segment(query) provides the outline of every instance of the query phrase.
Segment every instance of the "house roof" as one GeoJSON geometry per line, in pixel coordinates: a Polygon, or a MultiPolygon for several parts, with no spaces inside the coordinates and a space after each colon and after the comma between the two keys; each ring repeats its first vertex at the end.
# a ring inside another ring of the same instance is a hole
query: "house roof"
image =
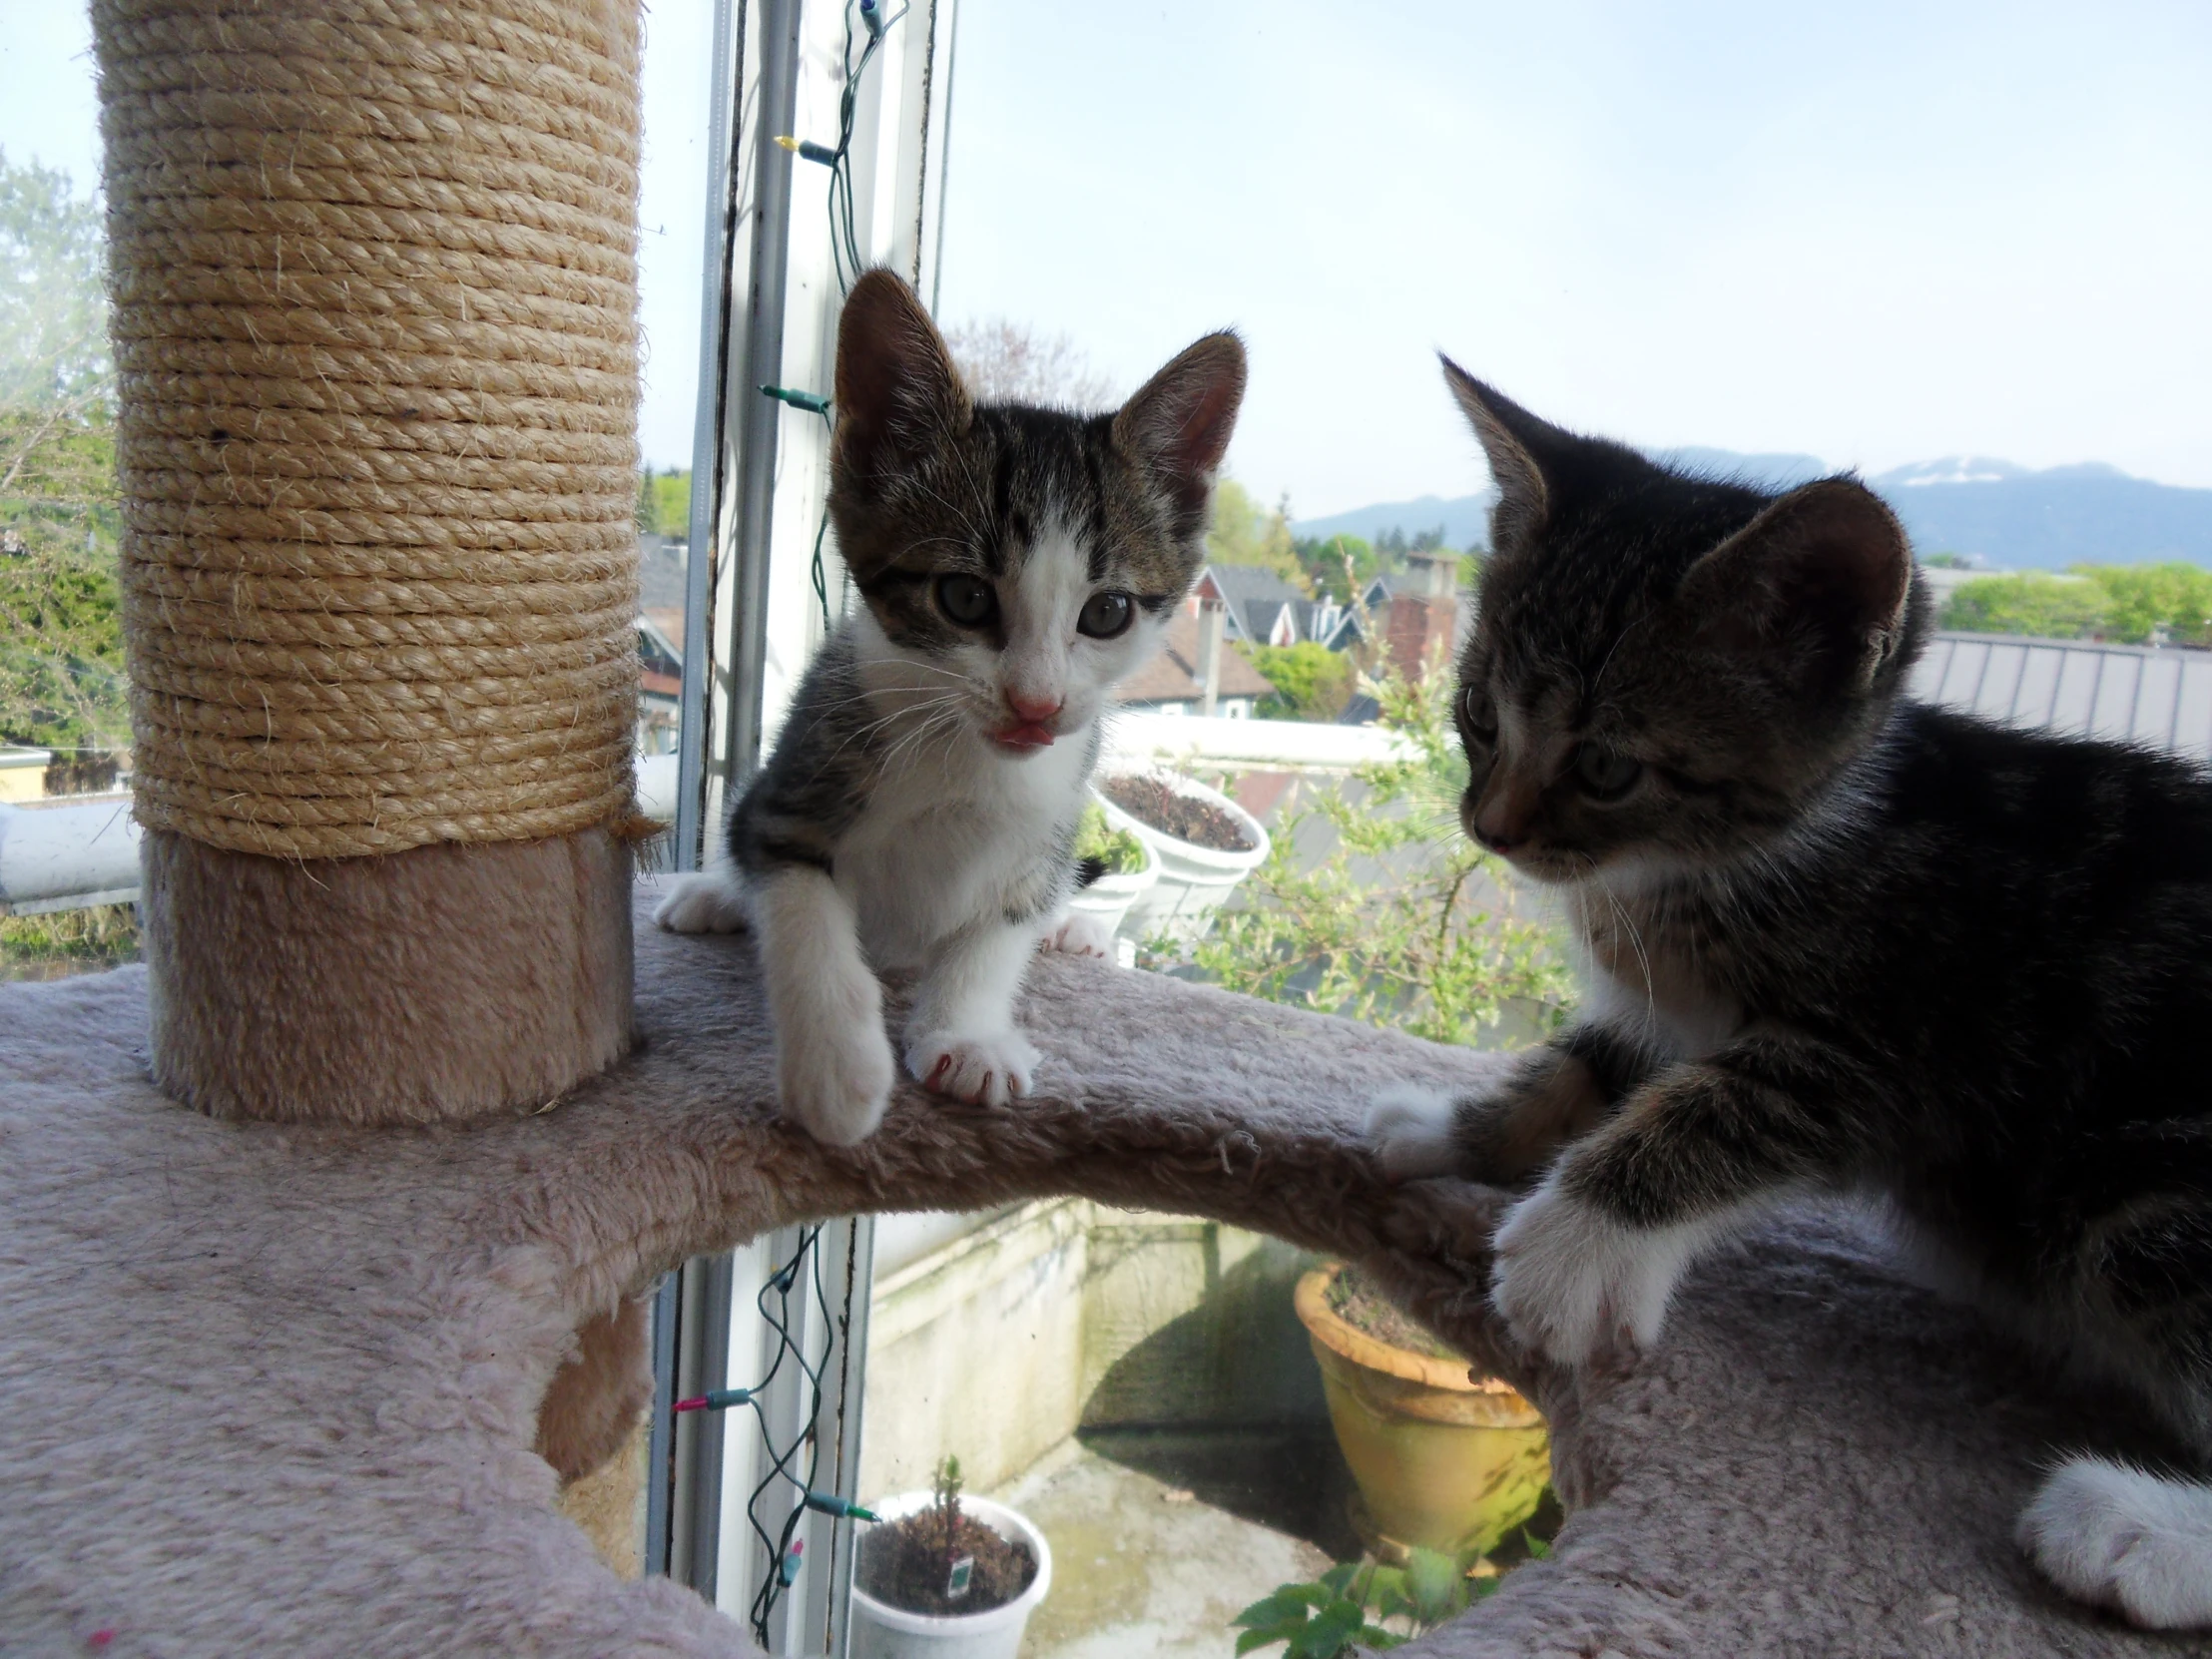
{"type": "MultiPolygon", "coordinates": [[[[1187,610],[1179,609],[1169,624],[1163,649],[1121,684],[1120,697],[1124,704],[1197,701],[1204,693],[1196,674],[1199,620],[1187,610]]],[[[1220,698],[1265,696],[1274,690],[1273,684],[1225,640],[1217,693],[1220,698]]]]}
{"type": "Polygon", "coordinates": [[[1249,566],[1209,564],[1201,574],[1200,584],[1209,584],[1221,595],[1228,612],[1228,638],[1265,643],[1273,629],[1277,618],[1286,606],[1298,607],[1292,612],[1304,635],[1306,596],[1295,586],[1269,570],[1249,566]]]}
{"type": "Polygon", "coordinates": [[[2212,653],[2000,635],[1940,633],[1934,636],[1913,669],[1909,690],[1920,699],[2010,724],[2140,743],[2198,760],[2212,759],[2212,653]]]}
{"type": "Polygon", "coordinates": [[[685,632],[685,612],[681,606],[673,607],[641,606],[640,615],[644,623],[657,630],[669,650],[680,660],[685,632]]]}
{"type": "Polygon", "coordinates": [[[657,608],[641,613],[637,623],[641,653],[641,692],[648,698],[675,700],[681,696],[682,650],[676,642],[682,638],[682,612],[657,608]]]}
{"type": "Polygon", "coordinates": [[[1223,564],[1208,564],[1203,575],[1211,577],[1225,599],[1233,604],[1254,598],[1285,602],[1301,601],[1305,596],[1297,587],[1272,571],[1254,566],[1223,564]]]}

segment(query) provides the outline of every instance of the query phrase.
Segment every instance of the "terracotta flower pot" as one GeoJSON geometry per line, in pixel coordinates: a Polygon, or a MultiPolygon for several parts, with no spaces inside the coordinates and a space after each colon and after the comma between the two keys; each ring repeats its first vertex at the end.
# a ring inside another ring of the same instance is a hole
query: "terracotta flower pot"
{"type": "Polygon", "coordinates": [[[1498,1379],[1471,1380],[1465,1363],[1415,1353],[1362,1333],[1328,1307],[1327,1292],[1343,1268],[1333,1264],[1304,1275],[1296,1289],[1295,1309],[1310,1333],[1337,1438],[1354,1475],[1366,1513],[1353,1516],[1372,1547],[1420,1546],[1459,1557],[1487,1552],[1532,1514],[1549,1479],[1548,1438],[1542,1417],[1524,1397],[1498,1379]]]}

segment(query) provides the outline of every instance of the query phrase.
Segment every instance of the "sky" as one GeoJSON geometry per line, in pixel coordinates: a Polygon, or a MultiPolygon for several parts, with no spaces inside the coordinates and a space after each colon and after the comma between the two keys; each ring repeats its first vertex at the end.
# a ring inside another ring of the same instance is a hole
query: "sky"
{"type": "MultiPolygon", "coordinates": [[[[1072,339],[1125,392],[1198,332],[1235,324],[1252,350],[1252,384],[1229,466],[1255,492],[1306,515],[1482,485],[1482,464],[1436,379],[1437,348],[1550,419],[1642,444],[1804,452],[1870,470],[1960,452],[2042,466],[2094,459],[2173,484],[2212,485],[2212,7],[2200,3],[1752,5],[1741,0],[1555,0],[1550,4],[1178,0],[1173,5],[960,0],[941,311],[947,322],[999,314],[1072,339]]],[[[649,359],[643,446],[657,464],[688,461],[696,372],[709,7],[661,0],[648,13],[642,267],[649,359]]],[[[87,27],[81,11],[0,0],[0,147],[91,176],[97,155],[87,27]]]]}

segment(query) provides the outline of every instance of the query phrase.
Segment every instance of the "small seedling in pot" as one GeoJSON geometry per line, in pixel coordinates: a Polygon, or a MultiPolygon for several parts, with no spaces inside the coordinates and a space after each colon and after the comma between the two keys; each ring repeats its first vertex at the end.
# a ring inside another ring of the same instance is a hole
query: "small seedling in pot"
{"type": "Polygon", "coordinates": [[[969,1512],[961,1500],[964,1481],[958,1458],[948,1456],[935,1467],[929,1501],[899,1519],[883,1521],[870,1528],[859,1546],[856,1583],[867,1594],[892,1607],[929,1615],[976,1614],[1006,1604],[1027,1589],[1037,1574],[1038,1562],[1025,1541],[1004,1536],[969,1512]]]}

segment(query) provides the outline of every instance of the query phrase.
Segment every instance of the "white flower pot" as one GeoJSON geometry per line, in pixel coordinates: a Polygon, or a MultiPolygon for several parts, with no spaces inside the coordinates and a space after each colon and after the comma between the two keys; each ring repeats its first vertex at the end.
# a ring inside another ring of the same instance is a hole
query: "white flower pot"
{"type": "Polygon", "coordinates": [[[1132,901],[1121,926],[1122,935],[1140,941],[1163,932],[1180,943],[1193,943],[1210,929],[1214,915],[1233,889],[1269,855],[1271,837],[1257,820],[1222,793],[1178,774],[1159,773],[1176,793],[1217,806],[1240,824],[1254,844],[1246,849],[1223,851],[1188,842],[1139,821],[1108,800],[1103,804],[1110,823],[1133,833],[1156,849],[1162,869],[1156,884],[1132,901]]]}
{"type": "Polygon", "coordinates": [[[1134,823],[1094,792],[1093,797],[1113,828],[1131,830],[1144,854],[1145,866],[1137,871],[1111,872],[1077,891],[1069,904],[1072,910],[1094,916],[1110,930],[1119,929],[1132,904],[1155,886],[1161,876],[1161,862],[1155,843],[1133,827],[1134,823]]]}
{"type": "MultiPolygon", "coordinates": [[[[1015,1659],[1030,1615],[1050,1589],[1052,1564],[1049,1547],[1041,1531],[1016,1511],[987,1499],[962,1495],[961,1508],[1004,1538],[1026,1542],[1038,1566],[1033,1580],[1019,1596],[998,1607],[974,1614],[932,1615],[897,1609],[867,1594],[855,1583],[851,1591],[849,1659],[1015,1659]]],[[[868,1506],[885,1521],[903,1518],[933,1504],[933,1494],[925,1491],[901,1494],[868,1506]]]]}

